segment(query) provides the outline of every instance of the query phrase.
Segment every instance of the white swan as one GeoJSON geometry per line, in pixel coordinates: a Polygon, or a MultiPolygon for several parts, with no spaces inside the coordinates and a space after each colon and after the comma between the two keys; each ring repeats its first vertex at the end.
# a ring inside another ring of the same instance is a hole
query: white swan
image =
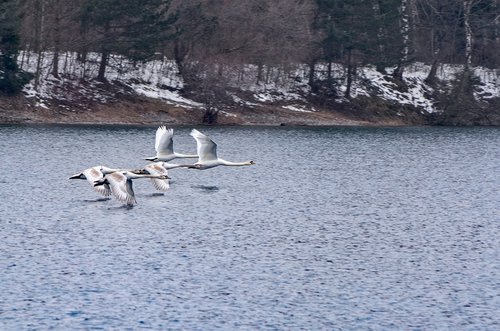
{"type": "Polygon", "coordinates": [[[197,158],[199,155],[195,155],[183,154],[174,152],[173,143],[173,129],[168,129],[164,126],[161,126],[157,129],[156,134],[155,144],[156,156],[152,157],[145,158],[145,160],[152,161],[168,161],[172,160],[176,158],[197,158]]]}
{"type": "Polygon", "coordinates": [[[190,134],[196,140],[197,144],[198,161],[189,167],[196,169],[203,170],[211,168],[218,166],[244,166],[256,164],[254,161],[236,162],[231,162],[217,157],[217,144],[214,142],[207,136],[195,129],[193,129],[190,134]]]}
{"type": "Polygon", "coordinates": [[[106,174],[112,173],[116,171],[123,171],[123,169],[116,169],[110,168],[103,166],[94,166],[72,176],[68,179],[86,179],[93,187],[97,192],[106,197],[108,197],[111,195],[111,191],[109,185],[105,184],[97,187],[93,185],[95,181],[102,179],[106,174]]]}
{"type": "MultiPolygon", "coordinates": [[[[168,176],[168,170],[178,168],[185,167],[189,167],[193,165],[189,164],[174,164],[160,161],[146,165],[142,170],[146,173],[154,175],[163,175],[168,176]]],[[[169,188],[169,180],[165,179],[151,178],[152,183],[155,188],[160,191],[167,191],[169,188]]]]}
{"type": "Polygon", "coordinates": [[[106,175],[101,179],[94,182],[94,187],[109,185],[110,190],[113,195],[118,201],[123,202],[130,206],[136,204],[135,194],[134,194],[132,182],[133,179],[144,178],[170,179],[165,175],[139,174],[134,173],[129,171],[118,171],[106,175]]]}

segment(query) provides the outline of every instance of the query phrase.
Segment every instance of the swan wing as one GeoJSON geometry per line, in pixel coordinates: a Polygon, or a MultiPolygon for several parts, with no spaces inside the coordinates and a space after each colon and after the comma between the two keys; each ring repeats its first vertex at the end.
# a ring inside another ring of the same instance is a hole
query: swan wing
{"type": "Polygon", "coordinates": [[[114,197],[119,201],[129,204],[133,204],[136,202],[134,193],[132,187],[132,181],[128,179],[126,175],[120,172],[116,172],[106,175],[107,180],[108,180],[111,191],[114,197]]]}
{"type": "Polygon", "coordinates": [[[94,182],[103,178],[104,177],[102,171],[101,173],[100,168],[101,167],[97,166],[84,170],[83,173],[90,184],[91,184],[95,191],[104,196],[107,197],[111,195],[111,191],[109,185],[107,184],[96,186],[94,186],[94,182]]]}
{"type": "MultiPolygon", "coordinates": [[[[148,165],[143,169],[145,169],[152,175],[163,175],[167,176],[168,172],[166,168],[162,165],[164,163],[160,162],[156,162],[148,165]]],[[[163,179],[151,178],[152,183],[155,188],[156,189],[160,191],[167,191],[169,188],[169,180],[167,179],[163,179]]]]}
{"type": "Polygon", "coordinates": [[[97,186],[93,186],[94,190],[102,195],[106,197],[109,197],[112,193],[109,185],[105,183],[105,184],[97,186]]]}
{"type": "Polygon", "coordinates": [[[173,129],[168,129],[164,126],[160,126],[157,130],[156,132],[155,149],[158,155],[163,154],[161,155],[166,155],[173,154],[173,129]]]}
{"type": "Polygon", "coordinates": [[[193,129],[190,134],[197,142],[197,153],[199,158],[198,162],[212,161],[217,159],[217,144],[214,142],[207,136],[195,129],[193,129]]]}
{"type": "Polygon", "coordinates": [[[135,194],[134,195],[132,180],[131,181],[130,179],[126,181],[127,200],[127,204],[131,205],[136,203],[135,194]]]}

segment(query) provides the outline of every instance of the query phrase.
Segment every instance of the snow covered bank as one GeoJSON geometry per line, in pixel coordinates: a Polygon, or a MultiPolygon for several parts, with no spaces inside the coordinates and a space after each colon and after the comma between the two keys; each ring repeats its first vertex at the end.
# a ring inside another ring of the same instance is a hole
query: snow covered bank
{"type": "MultiPolygon", "coordinates": [[[[106,103],[114,100],[115,96],[106,93],[102,83],[94,80],[98,73],[100,54],[89,53],[85,62],[78,61],[76,52],[61,54],[59,58],[59,77],[55,78],[52,74],[53,53],[46,52],[39,60],[36,54],[24,52],[19,55],[19,62],[22,69],[31,72],[40,71],[38,80],[34,79],[23,89],[24,95],[33,100],[36,107],[46,108],[55,102],[64,103],[64,107],[69,110],[73,107],[85,108],[85,101],[106,103]]],[[[226,93],[230,95],[235,105],[250,109],[269,106],[278,107],[291,113],[301,113],[305,115],[318,111],[317,106],[310,103],[310,96],[314,96],[308,83],[309,69],[304,64],[286,67],[258,67],[253,64],[238,68],[224,67],[223,74],[228,88],[226,93]]],[[[177,69],[175,62],[162,57],[148,62],[134,62],[120,56],[111,56],[106,72],[107,80],[124,93],[134,93],[187,109],[203,109],[204,103],[187,98],[183,92],[185,84],[177,69]]],[[[376,97],[395,105],[412,106],[424,113],[438,113],[442,111],[433,96],[436,88],[424,83],[431,66],[421,63],[416,63],[405,67],[403,78],[403,88],[395,82],[391,75],[393,68],[387,68],[387,74],[381,73],[371,66],[359,67],[351,88],[352,97],[376,97]]],[[[500,70],[477,67],[472,69],[480,81],[473,93],[477,101],[485,101],[500,97],[500,70]]],[[[340,65],[333,65],[331,81],[336,92],[335,102],[345,104],[351,101],[342,97],[347,85],[346,69],[340,65]]],[[[441,65],[437,73],[441,93],[452,87],[451,83],[464,68],[457,65],[441,65]]],[[[327,70],[325,64],[316,67],[316,81],[326,80],[327,70]]],[[[226,108],[222,114],[233,116],[226,108]]]]}

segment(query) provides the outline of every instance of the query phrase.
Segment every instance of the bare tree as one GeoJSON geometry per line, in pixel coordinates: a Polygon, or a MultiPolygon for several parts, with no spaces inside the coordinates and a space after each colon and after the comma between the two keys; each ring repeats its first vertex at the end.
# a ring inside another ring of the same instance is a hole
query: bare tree
{"type": "Polygon", "coordinates": [[[463,20],[464,24],[465,46],[465,70],[469,70],[469,69],[472,64],[473,38],[473,34],[471,26],[470,18],[471,14],[471,8],[475,2],[474,0],[463,0],[462,5],[463,3],[463,20]]]}

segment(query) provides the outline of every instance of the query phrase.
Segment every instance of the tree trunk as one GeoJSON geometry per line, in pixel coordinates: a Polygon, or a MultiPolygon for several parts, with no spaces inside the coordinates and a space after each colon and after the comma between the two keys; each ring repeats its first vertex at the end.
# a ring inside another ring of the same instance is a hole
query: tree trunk
{"type": "Polygon", "coordinates": [[[401,2],[400,13],[401,17],[400,24],[400,29],[402,40],[402,45],[401,56],[397,68],[394,70],[393,77],[400,81],[404,81],[403,80],[404,65],[408,62],[409,46],[409,33],[410,29],[409,22],[409,17],[407,9],[407,0],[402,0],[401,2]]]}
{"type": "MultiPolygon", "coordinates": [[[[387,58],[385,49],[385,45],[387,37],[387,31],[380,25],[377,32],[377,41],[378,59],[375,65],[377,71],[383,74],[387,74],[385,68],[387,64],[387,58]]],[[[373,14],[376,20],[377,21],[381,20],[382,15],[381,12],[380,5],[378,1],[373,1],[372,6],[373,14]]]]}
{"type": "Polygon", "coordinates": [[[97,80],[103,82],[105,82],[106,81],[105,74],[107,64],[109,55],[109,53],[107,50],[103,50],[101,56],[100,64],[99,66],[97,80]]]}
{"type": "Polygon", "coordinates": [[[79,29],[80,43],[78,46],[77,53],[77,60],[81,62],[82,63],[81,76],[82,78],[86,78],[86,70],[85,70],[88,52],[88,34],[89,28],[88,19],[80,19],[79,29]]]}
{"type": "Polygon", "coordinates": [[[399,62],[393,73],[393,77],[397,80],[401,82],[403,81],[404,66],[403,63],[399,62]]]}
{"type": "Polygon", "coordinates": [[[417,27],[419,23],[419,14],[417,6],[416,0],[408,0],[409,22],[409,33],[410,37],[411,49],[412,52],[417,50],[418,48],[418,43],[416,35],[417,35],[417,27]]]}
{"type": "Polygon", "coordinates": [[[431,46],[432,62],[430,71],[425,81],[427,84],[432,85],[436,83],[436,75],[439,62],[439,57],[440,47],[439,49],[440,40],[436,41],[436,32],[432,28],[430,38],[431,42],[431,46]]]}
{"type": "Polygon", "coordinates": [[[59,63],[60,41],[60,14],[59,1],[56,1],[55,4],[56,6],[55,11],[54,30],[53,28],[54,38],[54,52],[53,61],[52,74],[55,78],[59,78],[59,63]]]}
{"type": "Polygon", "coordinates": [[[353,80],[356,70],[354,63],[353,65],[352,56],[352,49],[348,49],[347,68],[347,79],[346,90],[344,96],[348,99],[352,98],[351,97],[351,92],[353,80]]]}
{"type": "Polygon", "coordinates": [[[465,70],[467,70],[471,67],[472,61],[472,55],[473,35],[472,30],[470,22],[470,12],[472,5],[473,0],[463,0],[464,19],[465,41],[465,70]]]}
{"type": "Polygon", "coordinates": [[[426,83],[430,85],[434,85],[436,82],[436,76],[438,65],[438,60],[435,58],[432,63],[430,71],[426,79],[425,80],[426,83]]]}
{"type": "Polygon", "coordinates": [[[313,93],[317,92],[317,87],[315,81],[315,72],[316,60],[312,60],[309,65],[308,86],[309,85],[311,89],[311,90],[313,93]]]}
{"type": "Polygon", "coordinates": [[[59,51],[56,47],[54,50],[53,62],[52,73],[52,74],[55,78],[59,78],[59,51]]]}
{"type": "Polygon", "coordinates": [[[107,66],[110,53],[106,46],[106,43],[109,39],[109,32],[110,28],[109,23],[108,21],[104,26],[104,44],[101,46],[102,48],[101,58],[99,67],[98,72],[97,80],[103,82],[107,81],[106,80],[105,75],[106,68],[107,66]]]}
{"type": "Polygon", "coordinates": [[[43,20],[44,16],[44,6],[42,0],[36,0],[35,3],[35,35],[34,46],[35,44],[34,51],[38,54],[35,75],[34,89],[37,90],[39,85],[41,71],[42,57],[43,59],[42,48],[42,40],[44,24],[43,20]]]}
{"type": "Polygon", "coordinates": [[[266,85],[270,83],[271,73],[272,75],[272,67],[269,65],[267,65],[266,68],[266,72],[265,83],[266,85]]]}
{"type": "Polygon", "coordinates": [[[174,43],[174,59],[180,76],[182,77],[184,73],[184,59],[186,54],[187,53],[182,50],[182,47],[179,40],[177,38],[174,43]]]}
{"type": "Polygon", "coordinates": [[[408,12],[407,0],[402,0],[401,5],[401,30],[403,46],[402,49],[402,63],[406,63],[408,61],[409,47],[409,42],[410,22],[408,12]]]}
{"type": "Polygon", "coordinates": [[[257,78],[256,76],[257,81],[257,85],[259,85],[262,80],[263,65],[260,63],[258,63],[257,68],[257,78]]]}

